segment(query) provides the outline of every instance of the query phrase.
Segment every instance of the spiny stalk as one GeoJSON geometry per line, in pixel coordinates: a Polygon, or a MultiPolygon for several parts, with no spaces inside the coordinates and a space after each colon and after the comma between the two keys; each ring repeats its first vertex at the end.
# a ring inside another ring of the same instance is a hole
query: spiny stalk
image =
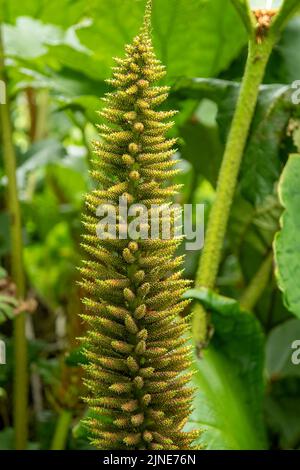
{"type": "MultiPolygon", "coordinates": [[[[89,330],[85,339],[88,377],[86,383],[90,393],[87,400],[93,416],[87,420],[94,446],[103,449],[186,449],[191,447],[197,433],[184,433],[183,428],[191,409],[192,389],[187,386],[191,374],[185,371],[190,365],[190,348],[187,344],[188,325],[179,315],[188,303],[179,299],[189,283],[181,278],[180,268],[183,259],[174,256],[179,240],[145,239],[113,239],[100,240],[96,235],[98,220],[94,213],[100,204],[118,204],[120,196],[129,203],[144,203],[149,213],[152,204],[166,204],[179,187],[167,183],[177,172],[173,158],[175,140],[164,137],[173,124],[165,120],[175,115],[175,111],[159,111],[155,109],[167,98],[168,87],[153,84],[165,75],[165,69],[155,57],[151,40],[151,1],[148,0],[143,26],[131,45],[126,46],[126,56],[122,59],[116,59],[117,65],[109,82],[116,90],[106,95],[106,108],[100,113],[110,125],[100,125],[101,139],[96,145],[93,176],[99,186],[86,198],[87,210],[83,220],[88,233],[84,237],[83,247],[89,256],[81,270],[83,277],[82,285],[87,293],[85,318],[89,330]]],[[[118,221],[117,232],[123,229],[118,221]]]]}

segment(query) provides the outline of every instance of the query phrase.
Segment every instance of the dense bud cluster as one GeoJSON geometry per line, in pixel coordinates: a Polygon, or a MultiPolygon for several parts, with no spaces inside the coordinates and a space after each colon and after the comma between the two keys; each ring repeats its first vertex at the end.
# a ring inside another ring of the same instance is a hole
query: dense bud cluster
{"type": "Polygon", "coordinates": [[[253,11],[253,12],[257,22],[256,33],[257,42],[260,43],[264,40],[263,39],[271,25],[273,17],[278,13],[278,9],[257,9],[253,11]]]}
{"type": "Polygon", "coordinates": [[[150,2],[148,2],[143,28],[132,44],[127,46],[125,59],[116,59],[117,64],[110,83],[116,90],[105,97],[106,107],[101,113],[110,125],[100,125],[101,141],[96,144],[96,155],[94,177],[99,186],[87,196],[87,212],[83,220],[87,231],[83,245],[89,256],[82,270],[83,280],[82,285],[87,293],[85,319],[88,326],[86,356],[89,363],[86,368],[88,374],[87,385],[91,393],[87,401],[94,416],[87,421],[96,447],[103,449],[186,449],[191,447],[196,434],[183,432],[183,428],[191,409],[192,389],[188,387],[190,373],[184,371],[190,367],[190,349],[187,343],[188,325],[179,315],[188,303],[179,299],[189,283],[181,278],[180,268],[183,259],[174,255],[179,240],[120,240],[99,240],[96,235],[97,218],[95,214],[98,206],[113,201],[117,204],[120,196],[125,197],[129,203],[143,203],[150,211],[150,204],[164,204],[176,193],[177,187],[167,183],[176,173],[176,161],[172,159],[175,140],[164,137],[173,124],[165,121],[174,115],[174,111],[159,111],[155,109],[167,98],[168,87],[153,85],[166,74],[164,68],[155,57],[150,36],[150,2]]]}

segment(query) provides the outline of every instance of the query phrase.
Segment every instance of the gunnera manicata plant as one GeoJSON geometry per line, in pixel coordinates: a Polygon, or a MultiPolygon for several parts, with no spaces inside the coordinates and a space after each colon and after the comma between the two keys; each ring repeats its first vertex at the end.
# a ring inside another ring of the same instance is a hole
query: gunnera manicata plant
{"type": "MultiPolygon", "coordinates": [[[[118,60],[109,83],[116,89],[105,97],[106,108],[100,113],[109,124],[100,126],[101,140],[95,144],[96,157],[92,174],[97,186],[86,198],[87,209],[84,218],[85,231],[83,246],[88,256],[81,270],[83,278],[82,285],[86,293],[84,301],[86,312],[83,317],[89,327],[84,342],[85,347],[88,396],[87,401],[92,415],[87,420],[93,445],[101,449],[189,449],[196,436],[194,432],[184,432],[183,428],[190,413],[193,390],[188,385],[192,373],[185,371],[189,368],[191,351],[187,341],[188,324],[179,316],[189,301],[182,301],[181,296],[189,282],[181,278],[182,257],[175,257],[178,239],[99,239],[96,232],[99,221],[95,214],[99,205],[118,203],[119,198],[125,198],[128,204],[142,203],[150,210],[151,204],[167,204],[179,187],[168,182],[177,172],[173,158],[175,139],[167,139],[165,135],[174,123],[165,121],[174,115],[175,111],[160,111],[156,109],[168,96],[169,87],[154,84],[165,75],[165,70],[155,55],[151,39],[151,1],[148,1],[142,28],[131,44],[126,47],[126,57],[118,60]]],[[[116,231],[123,229],[119,220],[116,231]]]]}

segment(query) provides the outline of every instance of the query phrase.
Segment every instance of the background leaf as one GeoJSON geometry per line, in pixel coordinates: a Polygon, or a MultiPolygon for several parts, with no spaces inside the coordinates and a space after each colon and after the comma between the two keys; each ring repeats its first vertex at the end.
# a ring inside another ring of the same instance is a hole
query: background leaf
{"type": "Polygon", "coordinates": [[[292,363],[292,355],[295,349],[292,349],[292,345],[295,340],[300,340],[300,320],[294,318],[276,326],[270,333],[266,345],[266,364],[267,372],[271,379],[272,380],[276,380],[288,377],[300,376],[300,367],[297,365],[292,363]]]}
{"type": "Polygon", "coordinates": [[[298,214],[299,214],[300,200],[299,186],[300,176],[300,155],[291,155],[285,168],[280,181],[279,190],[279,195],[281,203],[285,209],[281,221],[281,229],[275,238],[274,248],[277,271],[277,277],[279,288],[282,290],[287,308],[298,317],[300,317],[300,286],[299,282],[300,276],[300,224],[298,214]]]}
{"type": "Polygon", "coordinates": [[[297,58],[297,52],[300,46],[300,20],[299,15],[292,19],[291,19],[282,33],[278,43],[272,54],[267,70],[266,80],[270,83],[274,83],[274,82],[287,84],[289,85],[300,78],[300,64],[297,58]]]}
{"type": "Polygon", "coordinates": [[[251,315],[240,309],[238,302],[214,293],[206,289],[191,289],[185,296],[200,301],[211,314],[215,332],[208,349],[203,351],[203,358],[194,360],[196,373],[193,381],[197,388],[194,404],[194,410],[190,419],[189,428],[198,427],[204,430],[199,441],[208,449],[231,449],[235,450],[250,449],[263,449],[266,445],[265,433],[262,416],[262,408],[264,388],[263,383],[263,364],[264,360],[263,345],[264,338],[258,321],[251,315]]]}
{"type": "MultiPolygon", "coordinates": [[[[153,30],[156,49],[161,59],[167,67],[169,77],[177,77],[182,75],[199,76],[205,77],[214,75],[225,68],[238,53],[246,41],[246,36],[237,14],[229,1],[224,4],[224,0],[192,0],[188,2],[184,0],[159,0],[153,3],[153,30]],[[193,26],[187,29],[186,27],[193,17],[193,26]]],[[[107,77],[110,73],[111,58],[123,52],[123,43],[129,41],[138,30],[141,20],[145,3],[133,0],[113,0],[109,2],[103,0],[96,3],[92,16],[94,22],[92,26],[78,33],[81,43],[92,49],[103,66],[103,71],[107,77]],[[100,41],[103,47],[97,47],[100,41]],[[126,24],[122,19],[127,18],[126,24]]]]}
{"type": "Polygon", "coordinates": [[[255,118],[252,125],[252,129],[243,160],[241,171],[241,191],[245,198],[257,206],[263,202],[269,194],[274,193],[275,185],[279,178],[283,165],[280,159],[281,144],[286,136],[286,129],[292,113],[293,106],[291,100],[291,91],[289,87],[279,86],[272,86],[262,87],[259,97],[255,118]]]}
{"type": "Polygon", "coordinates": [[[273,441],[277,442],[278,447],[282,449],[299,449],[300,441],[300,422],[299,418],[300,414],[300,379],[289,377],[273,384],[271,389],[266,398],[265,408],[266,420],[273,435],[272,436],[273,441]]]}
{"type": "Polygon", "coordinates": [[[273,30],[277,31],[283,28],[283,27],[291,17],[295,14],[300,11],[300,7],[299,2],[298,0],[284,0],[278,13],[274,20],[272,27],[273,30]]]}

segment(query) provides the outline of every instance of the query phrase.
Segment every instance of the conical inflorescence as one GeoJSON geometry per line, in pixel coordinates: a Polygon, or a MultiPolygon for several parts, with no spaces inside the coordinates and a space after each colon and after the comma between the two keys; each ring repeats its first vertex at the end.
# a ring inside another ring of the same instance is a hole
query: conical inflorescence
{"type": "MultiPolygon", "coordinates": [[[[87,323],[88,331],[85,339],[89,396],[87,400],[92,414],[87,423],[95,446],[101,449],[189,449],[196,434],[184,432],[183,428],[190,412],[193,390],[189,387],[190,373],[185,371],[189,368],[191,351],[187,343],[187,324],[179,315],[188,302],[179,300],[187,285],[187,281],[181,279],[182,258],[174,255],[179,242],[175,239],[123,239],[118,238],[99,239],[96,232],[99,220],[96,215],[97,207],[114,204],[118,205],[120,198],[131,204],[142,203],[150,211],[151,204],[166,204],[179,188],[167,183],[176,173],[173,147],[176,140],[166,138],[166,133],[173,125],[166,120],[174,115],[173,111],[158,111],[157,107],[167,98],[168,87],[153,84],[165,75],[164,68],[155,57],[150,36],[151,1],[147,5],[144,23],[140,33],[126,49],[126,57],[118,60],[110,83],[116,90],[105,97],[106,107],[101,113],[106,119],[109,125],[101,125],[101,141],[96,144],[96,157],[93,175],[98,187],[87,196],[87,212],[83,219],[87,232],[82,245],[89,256],[81,270],[83,277],[82,285],[87,293],[85,298],[86,312],[83,316],[87,323]]],[[[117,234],[122,231],[121,217],[117,221],[117,234]]]]}

